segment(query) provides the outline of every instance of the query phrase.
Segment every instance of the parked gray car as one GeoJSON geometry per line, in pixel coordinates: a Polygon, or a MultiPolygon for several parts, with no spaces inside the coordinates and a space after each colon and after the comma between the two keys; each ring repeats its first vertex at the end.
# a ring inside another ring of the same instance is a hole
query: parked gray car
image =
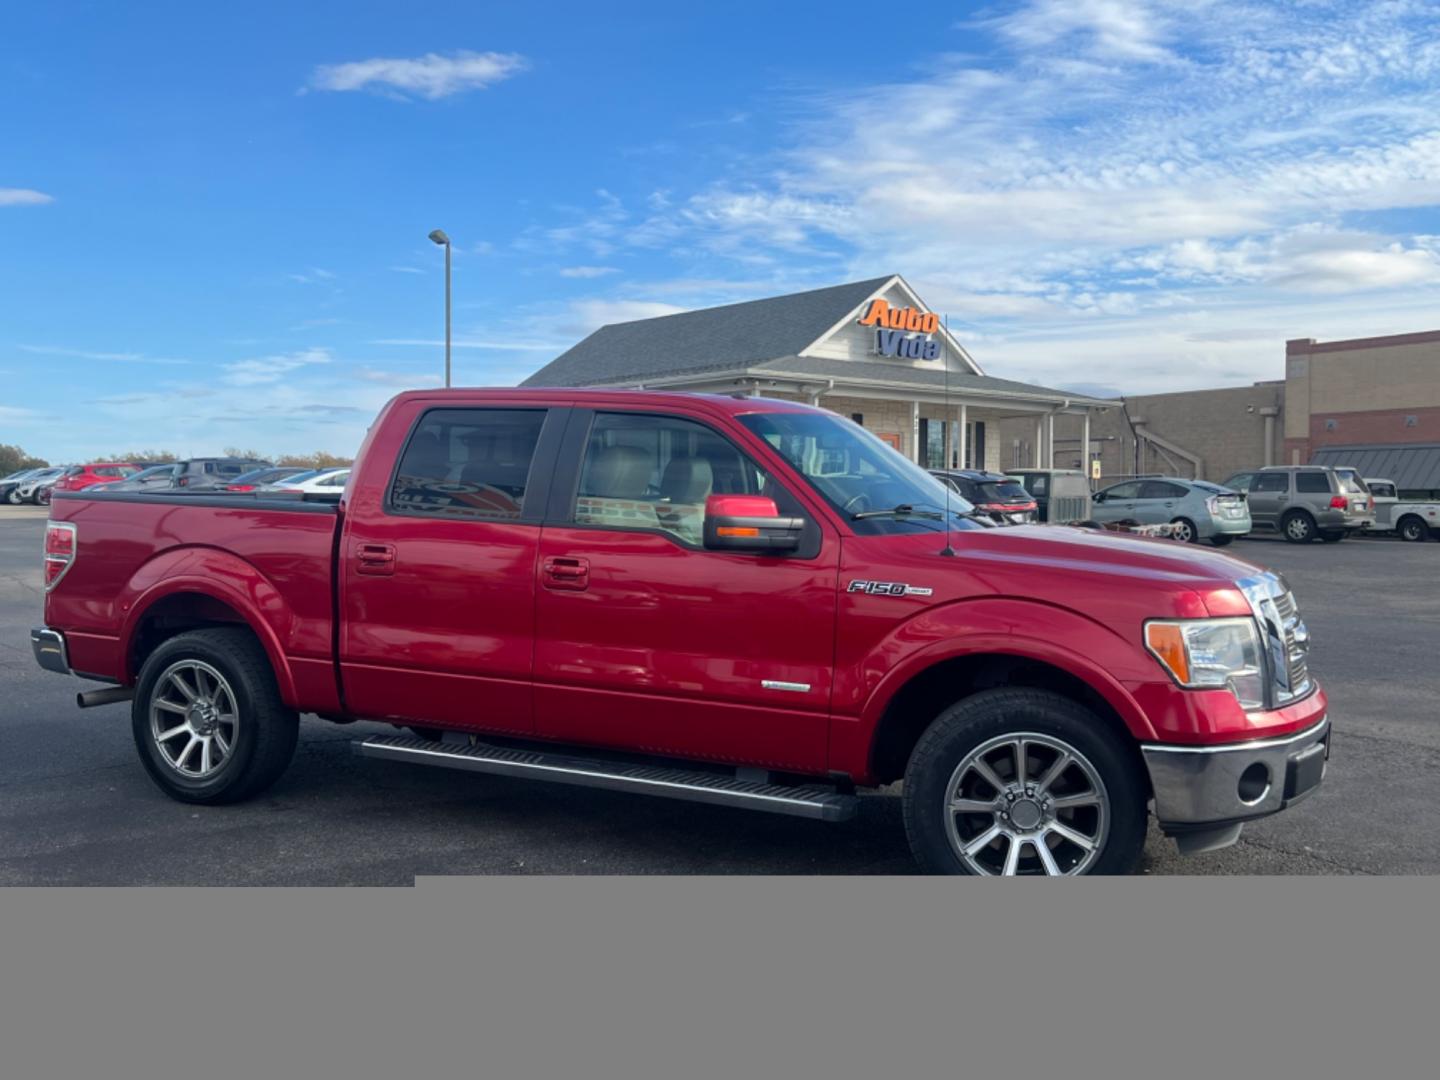
{"type": "Polygon", "coordinates": [[[1360,530],[1372,527],[1375,521],[1373,499],[1355,469],[1314,466],[1275,466],[1236,474],[1224,481],[1226,486],[1245,493],[1255,528],[1278,531],[1290,543],[1307,543],[1317,538],[1327,542],[1337,542],[1360,530]]]}
{"type": "Polygon", "coordinates": [[[107,492],[157,491],[172,488],[203,489],[223,488],[243,474],[271,464],[264,461],[236,458],[195,458],[182,461],[152,466],[126,480],[109,486],[107,492]]]}
{"type": "Polygon", "coordinates": [[[1174,524],[1173,539],[1191,543],[1207,540],[1216,546],[1223,546],[1251,530],[1251,519],[1244,496],[1233,490],[1204,481],[1170,477],[1145,477],[1104,488],[1092,496],[1091,518],[1102,523],[1132,521],[1141,524],[1174,524]]]}

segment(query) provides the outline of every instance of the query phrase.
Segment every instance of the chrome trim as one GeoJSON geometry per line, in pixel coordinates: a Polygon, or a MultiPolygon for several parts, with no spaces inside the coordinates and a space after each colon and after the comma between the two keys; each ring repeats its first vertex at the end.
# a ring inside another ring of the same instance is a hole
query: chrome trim
{"type": "Polygon", "coordinates": [[[37,662],[44,669],[66,675],[73,674],[68,658],[68,649],[63,634],[59,631],[43,627],[36,627],[31,630],[32,651],[37,662]]]}
{"type": "Polygon", "coordinates": [[[803,683],[774,680],[761,680],[762,688],[770,690],[796,692],[804,693],[810,691],[811,685],[807,683],[803,683]]]}
{"type": "Polygon", "coordinates": [[[1275,813],[1286,806],[1286,780],[1289,763],[1323,752],[1330,725],[1327,715],[1309,729],[1287,736],[1214,746],[1183,746],[1171,744],[1141,744],[1142,755],[1150,775],[1157,820],[1164,826],[1235,822],[1275,813]],[[1266,766],[1269,788],[1259,799],[1247,803],[1241,798],[1238,788],[1242,773],[1256,763],[1266,766]]]}
{"type": "Polygon", "coordinates": [[[1301,617],[1294,597],[1283,577],[1271,571],[1237,580],[1236,584],[1247,599],[1261,632],[1261,651],[1266,663],[1268,705],[1272,708],[1281,707],[1302,699],[1314,691],[1315,684],[1308,671],[1309,632],[1301,617]]]}

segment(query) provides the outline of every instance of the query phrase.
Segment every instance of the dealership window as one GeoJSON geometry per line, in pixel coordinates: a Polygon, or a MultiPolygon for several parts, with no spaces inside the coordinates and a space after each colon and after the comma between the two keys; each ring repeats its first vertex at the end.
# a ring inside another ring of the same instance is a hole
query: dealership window
{"type": "Polygon", "coordinates": [[[945,458],[945,446],[947,421],[921,418],[919,422],[920,426],[920,445],[922,449],[921,463],[928,469],[943,469],[948,467],[945,458]]]}
{"type": "Polygon", "coordinates": [[[712,494],[769,494],[779,505],[790,502],[768,475],[730,442],[704,425],[683,418],[651,414],[601,414],[596,416],[588,442],[574,510],[576,524],[664,532],[687,546],[702,546],[706,499],[712,494]]]}
{"type": "Polygon", "coordinates": [[[515,520],[521,516],[530,467],[546,414],[544,410],[438,409],[427,412],[407,442],[389,497],[389,508],[405,512],[454,519],[481,520],[515,520]]]}

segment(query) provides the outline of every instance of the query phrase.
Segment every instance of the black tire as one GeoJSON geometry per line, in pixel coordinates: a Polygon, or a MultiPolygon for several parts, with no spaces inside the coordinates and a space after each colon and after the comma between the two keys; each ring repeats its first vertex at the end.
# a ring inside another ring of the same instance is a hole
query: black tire
{"type": "Polygon", "coordinates": [[[1397,533],[1402,540],[1409,542],[1423,542],[1429,538],[1429,526],[1423,519],[1412,515],[1407,515],[1401,519],[1397,526],[1397,533]]]}
{"type": "Polygon", "coordinates": [[[1216,534],[1211,537],[1211,543],[1216,547],[1224,547],[1229,545],[1234,539],[1234,534],[1216,534]]]}
{"type": "Polygon", "coordinates": [[[11,505],[20,505],[22,501],[20,496],[18,487],[10,489],[6,494],[5,501],[11,505]]]}
{"type": "Polygon", "coordinates": [[[1342,530],[1325,530],[1320,533],[1320,539],[1325,543],[1336,543],[1346,539],[1346,533],[1342,530]]]}
{"type": "Polygon", "coordinates": [[[1312,542],[1317,534],[1317,529],[1314,519],[1307,512],[1298,510],[1287,513],[1281,520],[1281,532],[1287,542],[1299,544],[1312,542]]]}
{"type": "Polygon", "coordinates": [[[283,704],[268,657],[252,633],[245,628],[219,628],[185,632],[162,643],[146,660],[141,670],[132,707],[132,733],[143,764],[158,788],[179,802],[215,805],[243,801],[268,788],[285,771],[293,757],[298,739],[298,714],[283,704]],[[231,752],[211,776],[200,778],[185,777],[165,758],[152,731],[150,716],[152,700],[160,694],[159,677],[174,664],[186,660],[198,661],[220,672],[233,692],[236,717],[231,752]]]}
{"type": "Polygon", "coordinates": [[[52,492],[48,487],[37,490],[35,497],[35,501],[37,505],[50,505],[52,492]]]}
{"type": "Polygon", "coordinates": [[[903,818],[913,855],[926,873],[969,874],[977,872],[964,863],[949,840],[947,823],[948,789],[953,775],[970,753],[996,737],[1030,732],[1058,740],[1079,752],[1097,772],[1109,801],[1109,824],[1097,856],[1084,872],[1088,874],[1126,874],[1132,872],[1142,855],[1146,829],[1148,792],[1137,753],[1097,715],[1070,699],[1048,691],[1020,688],[986,690],[960,701],[942,712],[922,735],[910,758],[904,779],[903,818]]]}
{"type": "Polygon", "coordinates": [[[1194,522],[1187,518],[1180,517],[1173,520],[1170,524],[1183,527],[1185,531],[1181,534],[1174,535],[1171,537],[1179,542],[1191,543],[1199,543],[1198,530],[1194,522]]]}

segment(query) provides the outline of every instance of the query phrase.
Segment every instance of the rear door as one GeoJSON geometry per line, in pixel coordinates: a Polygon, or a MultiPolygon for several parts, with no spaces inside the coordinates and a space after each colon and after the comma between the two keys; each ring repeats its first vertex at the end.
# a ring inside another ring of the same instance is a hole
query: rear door
{"type": "Polygon", "coordinates": [[[659,410],[575,411],[541,541],[537,570],[535,667],[537,732],[564,741],[610,745],[677,757],[745,762],[769,768],[814,771],[825,768],[833,659],[839,541],[806,506],[705,415],[659,410]],[[784,514],[809,520],[801,552],[786,554],[707,551],[702,544],[706,497],[711,494],[768,494],[784,514]]]}
{"type": "Polygon", "coordinates": [[[567,410],[507,403],[502,407],[452,407],[415,400],[387,418],[387,424],[406,433],[403,439],[377,440],[367,453],[375,457],[347,506],[341,565],[341,671],[348,708],[365,717],[501,733],[527,733],[533,730],[531,693],[535,566],[547,487],[567,410]]]}
{"type": "Polygon", "coordinates": [[[1269,472],[1263,471],[1255,474],[1247,496],[1253,524],[1277,529],[1280,518],[1288,508],[1290,501],[1290,472],[1283,470],[1269,472]]]}
{"type": "Polygon", "coordinates": [[[1182,514],[1180,504],[1189,492],[1186,488],[1173,482],[1161,480],[1147,480],[1141,484],[1138,498],[1136,502],[1136,519],[1144,524],[1168,523],[1182,514]]]}

